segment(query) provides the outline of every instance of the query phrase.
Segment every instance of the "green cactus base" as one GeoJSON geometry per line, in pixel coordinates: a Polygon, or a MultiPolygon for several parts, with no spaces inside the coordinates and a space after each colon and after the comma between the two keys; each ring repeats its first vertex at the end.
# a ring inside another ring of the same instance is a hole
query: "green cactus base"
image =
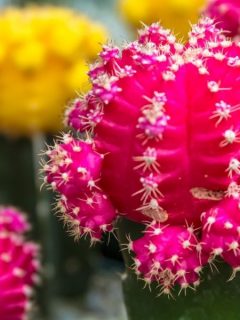
{"type": "MultiPolygon", "coordinates": [[[[152,285],[151,291],[147,288],[143,289],[144,285],[143,281],[138,280],[129,268],[132,263],[131,257],[125,249],[123,253],[126,266],[126,272],[123,278],[123,292],[129,320],[240,320],[240,277],[238,276],[232,281],[226,282],[231,273],[230,268],[223,263],[218,263],[219,272],[212,272],[206,268],[202,276],[203,281],[196,291],[187,290],[186,297],[183,292],[178,297],[178,287],[173,292],[175,299],[164,296],[156,297],[159,293],[159,289],[152,285]]],[[[120,243],[127,243],[126,235],[131,233],[131,239],[138,238],[141,234],[142,227],[125,219],[121,219],[118,223],[120,243]]]]}

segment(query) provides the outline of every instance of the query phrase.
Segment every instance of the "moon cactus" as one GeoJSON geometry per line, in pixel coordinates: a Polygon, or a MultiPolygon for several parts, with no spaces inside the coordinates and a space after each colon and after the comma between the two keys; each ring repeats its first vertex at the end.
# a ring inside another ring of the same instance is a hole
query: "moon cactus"
{"type": "Polygon", "coordinates": [[[85,141],[68,133],[47,151],[48,161],[42,166],[46,176],[44,181],[60,194],[57,206],[61,216],[70,226],[74,236],[90,235],[92,241],[100,239],[102,232],[111,231],[118,216],[146,225],[143,237],[133,241],[129,240],[128,249],[134,253],[134,271],[148,283],[155,282],[161,287],[161,293],[169,295],[174,285],[179,284],[181,290],[200,284],[200,273],[205,265],[215,263],[215,258],[220,257],[232,267],[233,277],[240,268],[240,220],[239,195],[240,155],[239,151],[240,135],[240,45],[229,40],[210,18],[201,18],[198,24],[193,25],[186,45],[179,44],[174,35],[155,23],[139,31],[139,38],[120,49],[112,45],[104,46],[99,59],[89,72],[92,88],[85,96],[77,98],[66,112],[66,122],[84,137],[85,141]]]}

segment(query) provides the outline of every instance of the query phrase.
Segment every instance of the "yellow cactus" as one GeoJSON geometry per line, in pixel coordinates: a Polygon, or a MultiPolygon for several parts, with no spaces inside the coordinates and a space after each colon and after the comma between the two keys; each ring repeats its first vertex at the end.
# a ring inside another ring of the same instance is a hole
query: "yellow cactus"
{"type": "Polygon", "coordinates": [[[189,26],[189,22],[194,23],[196,22],[198,18],[202,8],[207,1],[208,0],[120,0],[120,9],[123,15],[129,23],[135,27],[139,27],[140,22],[146,23],[148,24],[153,22],[160,21],[165,28],[169,28],[179,35],[180,38],[185,38],[190,28],[189,26]]]}
{"type": "Polygon", "coordinates": [[[12,135],[29,135],[39,132],[55,132],[62,128],[62,120],[61,115],[66,102],[80,92],[88,90],[89,86],[87,78],[87,63],[92,61],[100,49],[100,45],[106,41],[107,32],[101,25],[91,21],[84,15],[74,12],[70,9],[50,6],[32,6],[21,9],[10,7],[0,11],[0,132],[12,135]]]}

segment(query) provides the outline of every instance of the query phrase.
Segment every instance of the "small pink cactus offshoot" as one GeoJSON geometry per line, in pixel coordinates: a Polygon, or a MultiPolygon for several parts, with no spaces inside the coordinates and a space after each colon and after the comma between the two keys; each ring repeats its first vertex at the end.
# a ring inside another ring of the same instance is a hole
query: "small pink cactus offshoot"
{"type": "Polygon", "coordinates": [[[142,238],[129,242],[128,249],[135,253],[135,272],[148,283],[155,281],[162,287],[162,293],[170,294],[172,287],[177,283],[183,291],[189,286],[194,287],[200,283],[199,275],[204,265],[214,263],[215,256],[221,256],[233,269],[233,276],[240,268],[240,211],[239,207],[240,187],[240,87],[240,45],[231,41],[218,29],[210,18],[203,18],[193,27],[185,46],[177,42],[173,34],[156,23],[140,31],[138,40],[125,46],[121,50],[111,45],[104,47],[99,60],[91,69],[89,73],[93,88],[86,96],[75,100],[67,113],[66,122],[84,137],[85,141],[67,135],[47,153],[49,160],[43,168],[46,174],[45,181],[61,194],[58,204],[64,217],[73,228],[73,234],[89,234],[94,239],[99,239],[102,231],[110,231],[116,214],[143,224],[147,221],[147,227],[142,238]]]}
{"type": "Polygon", "coordinates": [[[104,193],[100,191],[96,191],[96,187],[94,187],[94,192],[92,186],[89,191],[85,190],[86,193],[81,196],[84,198],[79,198],[73,199],[62,196],[57,205],[59,209],[60,213],[62,213],[66,223],[69,225],[73,235],[77,238],[89,234],[93,242],[101,239],[102,233],[107,231],[109,232],[113,230],[112,223],[115,218],[116,213],[107,197],[104,193]]]}
{"type": "Polygon", "coordinates": [[[57,208],[63,218],[65,223],[69,225],[72,232],[76,238],[89,234],[93,242],[101,239],[102,232],[113,230],[112,223],[116,216],[116,211],[108,197],[102,190],[100,184],[101,168],[104,155],[96,152],[93,143],[90,139],[83,141],[72,138],[69,134],[65,134],[61,142],[47,152],[49,159],[48,163],[44,164],[43,170],[46,174],[45,182],[49,183],[53,190],[57,190],[61,195],[57,203],[57,208]]]}
{"type": "Polygon", "coordinates": [[[50,159],[50,163],[45,165],[44,169],[47,174],[47,181],[51,186],[51,187],[70,199],[75,198],[79,195],[81,195],[88,190],[92,190],[100,176],[100,173],[102,161],[102,156],[93,150],[91,141],[87,143],[77,140],[68,135],[64,135],[63,142],[53,149],[48,151],[48,155],[50,159]]]}
{"type": "Polygon", "coordinates": [[[92,99],[91,94],[88,99],[85,101],[82,99],[77,98],[73,101],[71,105],[66,111],[66,117],[71,123],[71,127],[76,128],[81,131],[90,130],[92,129],[101,121],[103,113],[102,111],[103,105],[100,101],[96,107],[96,105],[94,99],[92,99]]]}
{"type": "Polygon", "coordinates": [[[226,33],[228,36],[235,37],[240,35],[240,4],[239,0],[210,0],[205,13],[211,17],[212,18],[216,19],[217,24],[218,22],[218,27],[223,29],[226,33]]]}
{"type": "Polygon", "coordinates": [[[14,232],[20,234],[22,234],[30,230],[30,226],[28,222],[27,219],[23,213],[19,212],[19,210],[13,207],[1,207],[0,205],[0,231],[5,231],[14,232]]]}
{"type": "Polygon", "coordinates": [[[187,228],[183,226],[170,226],[164,227],[159,222],[153,221],[145,231],[145,236],[129,244],[129,248],[135,252],[136,256],[134,263],[134,267],[138,275],[143,274],[145,282],[150,283],[155,280],[162,285],[162,293],[171,294],[172,286],[176,283],[181,284],[181,289],[185,289],[189,287],[189,283],[191,283],[195,286],[199,285],[199,274],[202,269],[202,262],[199,257],[201,253],[201,248],[195,235],[192,227],[187,228]]]}
{"type": "Polygon", "coordinates": [[[31,306],[32,287],[37,280],[37,274],[39,270],[39,260],[38,262],[39,249],[36,244],[25,240],[23,234],[24,230],[28,229],[28,224],[23,215],[15,209],[10,207],[1,207],[0,216],[0,314],[2,320],[25,320],[31,306]]]}

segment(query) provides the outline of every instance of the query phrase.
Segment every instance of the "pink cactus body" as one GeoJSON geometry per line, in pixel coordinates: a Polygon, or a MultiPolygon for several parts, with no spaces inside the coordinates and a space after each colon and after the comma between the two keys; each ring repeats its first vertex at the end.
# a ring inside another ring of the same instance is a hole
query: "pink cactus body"
{"type": "Polygon", "coordinates": [[[0,314],[2,320],[25,320],[30,309],[31,303],[32,288],[37,279],[37,274],[39,270],[39,264],[38,260],[39,250],[38,246],[34,243],[27,241],[22,234],[29,226],[23,215],[15,209],[11,207],[1,207],[0,214],[0,295],[0,314]]]}
{"type": "MultiPolygon", "coordinates": [[[[158,24],[153,24],[140,31],[138,40],[125,46],[121,50],[111,45],[103,48],[99,62],[94,65],[89,74],[92,82],[92,90],[84,97],[75,101],[67,113],[67,122],[77,131],[87,137],[86,142],[66,136],[53,149],[48,151],[49,161],[43,168],[47,175],[46,181],[51,183],[56,190],[62,194],[60,206],[66,219],[72,221],[76,211],[79,228],[73,230],[84,232],[86,216],[100,216],[99,223],[110,217],[114,221],[113,207],[119,215],[140,223],[147,223],[147,227],[142,238],[129,243],[128,248],[135,253],[135,271],[148,282],[157,281],[162,287],[162,292],[169,294],[172,286],[178,283],[182,289],[199,284],[199,274],[205,264],[211,263],[218,254],[234,269],[234,273],[240,269],[240,220],[239,204],[240,146],[240,46],[229,39],[218,29],[210,18],[203,18],[193,27],[186,45],[179,44],[169,30],[165,30],[158,24]],[[79,143],[86,146],[74,161],[67,151],[65,159],[70,158],[69,164],[57,163],[60,158],[57,154],[59,149],[71,149],[79,143]],[[107,195],[108,203],[104,208],[98,205],[94,212],[88,202],[89,194],[100,193],[107,195]],[[86,180],[79,176],[71,160],[79,167],[85,158],[86,180]],[[77,194],[65,192],[70,186],[76,186],[77,194]],[[70,178],[66,181],[60,177],[64,170],[70,178]],[[85,205],[82,210],[78,199],[85,199],[85,205]],[[89,158],[96,158],[96,165],[90,165],[89,158]],[[101,164],[96,154],[101,155],[101,164]]],[[[92,232],[93,237],[97,224],[96,220],[92,232]]]]}
{"type": "Polygon", "coordinates": [[[235,37],[240,35],[240,4],[239,0],[210,0],[205,13],[216,20],[218,23],[218,27],[223,29],[226,33],[228,36],[235,37]]]}

